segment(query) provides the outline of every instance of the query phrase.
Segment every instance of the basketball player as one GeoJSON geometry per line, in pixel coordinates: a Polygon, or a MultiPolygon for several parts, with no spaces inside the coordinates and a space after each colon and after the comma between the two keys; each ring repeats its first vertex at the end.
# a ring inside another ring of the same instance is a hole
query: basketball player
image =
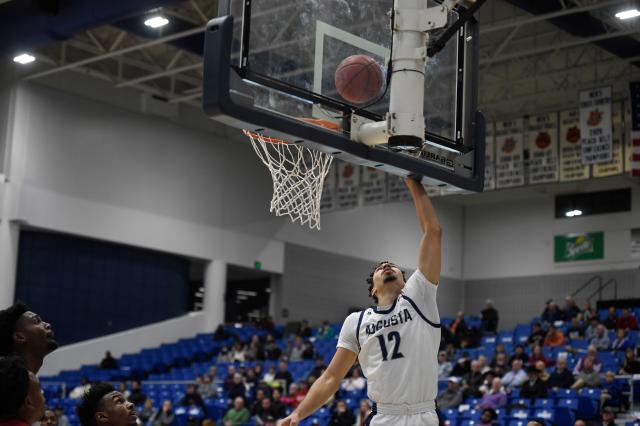
{"type": "Polygon", "coordinates": [[[13,356],[11,357],[0,357],[0,426],[30,426],[41,419],[45,410],[45,402],[38,378],[32,372],[28,371],[22,359],[18,357],[13,356]]]}
{"type": "Polygon", "coordinates": [[[23,359],[30,372],[37,374],[43,363],[43,359],[50,353],[57,349],[58,345],[54,338],[54,334],[50,324],[42,320],[39,315],[29,310],[27,306],[19,302],[4,310],[0,311],[0,356],[17,355],[23,359]]]}
{"type": "Polygon", "coordinates": [[[106,383],[97,383],[92,385],[82,398],[81,402],[76,409],[81,426],[138,426],[138,417],[133,403],[127,402],[124,396],[111,385],[106,383]]]}
{"type": "Polygon", "coordinates": [[[378,265],[368,279],[370,296],[374,299],[376,306],[349,315],[343,325],[339,338],[337,351],[327,369],[313,385],[305,398],[289,417],[281,421],[281,426],[297,426],[301,421],[323,405],[338,390],[342,380],[357,358],[368,381],[368,396],[374,403],[366,425],[423,426],[438,425],[435,402],[437,390],[437,356],[440,340],[439,314],[436,303],[436,294],[441,268],[441,229],[434,209],[422,185],[413,179],[407,179],[406,183],[412,195],[422,232],[418,260],[419,267],[405,283],[404,273],[393,263],[385,261],[378,265]]]}

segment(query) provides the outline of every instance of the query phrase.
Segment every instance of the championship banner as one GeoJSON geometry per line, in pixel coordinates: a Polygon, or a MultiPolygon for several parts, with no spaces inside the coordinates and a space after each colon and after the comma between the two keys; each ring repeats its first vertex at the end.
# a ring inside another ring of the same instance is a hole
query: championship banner
{"type": "Polygon", "coordinates": [[[595,232],[586,234],[572,235],[556,235],[554,239],[554,262],[563,262],[604,259],[604,232],[595,232]]]}
{"type": "Polygon", "coordinates": [[[494,123],[486,123],[485,150],[485,168],[484,191],[495,190],[495,134],[494,123]]]}
{"type": "Polygon", "coordinates": [[[582,164],[582,155],[579,113],[579,110],[560,111],[560,181],[563,182],[588,179],[590,176],[590,166],[582,164]]]}
{"type": "Polygon", "coordinates": [[[358,198],[360,178],[360,166],[345,162],[340,162],[337,167],[338,179],[337,184],[337,208],[341,209],[354,208],[358,206],[358,198]]]}
{"type": "Polygon", "coordinates": [[[630,85],[630,95],[631,117],[631,147],[632,145],[631,172],[632,176],[636,177],[640,177],[640,82],[632,82],[630,85]]]}
{"type": "Polygon", "coordinates": [[[496,123],[495,135],[496,169],[496,188],[502,188],[514,187],[524,185],[523,139],[523,119],[518,119],[511,121],[501,121],[496,123]]]}
{"type": "Polygon", "coordinates": [[[388,202],[396,202],[407,201],[411,200],[411,196],[403,178],[396,175],[389,174],[387,182],[388,188],[388,202]]]}
{"type": "Polygon", "coordinates": [[[528,123],[527,142],[529,154],[529,183],[534,184],[542,183],[557,182],[558,178],[558,113],[547,114],[530,117],[528,123]]]}
{"type": "Polygon", "coordinates": [[[328,172],[323,185],[322,196],[321,194],[320,211],[325,212],[333,210],[336,208],[337,175],[337,162],[333,161],[331,165],[328,172]]]}
{"type": "Polygon", "coordinates": [[[386,173],[376,168],[362,167],[361,184],[361,189],[362,205],[370,205],[382,203],[387,200],[387,184],[386,173]]]}
{"type": "Polygon", "coordinates": [[[611,87],[605,87],[581,92],[580,93],[580,126],[582,141],[582,160],[583,164],[590,164],[607,163],[612,160],[612,145],[613,141],[612,128],[611,87]]]}
{"type": "Polygon", "coordinates": [[[597,164],[593,166],[593,177],[604,177],[622,174],[624,171],[624,136],[623,113],[623,108],[622,103],[618,102],[612,105],[612,124],[613,128],[612,149],[612,161],[605,163],[597,164]]]}

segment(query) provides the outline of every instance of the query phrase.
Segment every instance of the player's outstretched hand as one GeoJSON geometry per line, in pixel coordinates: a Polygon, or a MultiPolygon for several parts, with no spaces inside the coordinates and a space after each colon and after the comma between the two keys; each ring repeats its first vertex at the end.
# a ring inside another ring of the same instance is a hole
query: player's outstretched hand
{"type": "Polygon", "coordinates": [[[297,413],[296,414],[295,412],[290,415],[284,419],[278,422],[278,426],[298,426],[300,422],[300,419],[297,413]]]}

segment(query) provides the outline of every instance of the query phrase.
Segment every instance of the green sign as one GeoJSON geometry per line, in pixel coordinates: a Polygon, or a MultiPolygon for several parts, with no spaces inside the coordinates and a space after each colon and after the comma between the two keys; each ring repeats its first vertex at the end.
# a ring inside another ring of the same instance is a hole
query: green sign
{"type": "Polygon", "coordinates": [[[581,235],[559,235],[555,236],[555,254],[554,256],[555,262],[566,262],[584,260],[604,259],[604,232],[595,232],[581,235]]]}

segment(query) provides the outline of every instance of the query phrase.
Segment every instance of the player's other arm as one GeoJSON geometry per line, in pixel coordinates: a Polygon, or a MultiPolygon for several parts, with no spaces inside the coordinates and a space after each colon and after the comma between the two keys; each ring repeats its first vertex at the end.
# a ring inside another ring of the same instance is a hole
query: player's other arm
{"type": "Polygon", "coordinates": [[[405,181],[413,199],[420,225],[422,229],[423,235],[420,245],[419,254],[419,269],[426,278],[432,283],[437,285],[440,279],[441,265],[441,242],[442,230],[435,210],[422,184],[408,177],[405,181]]]}
{"type": "Polygon", "coordinates": [[[356,360],[357,354],[345,348],[339,347],[328,367],[322,375],[316,380],[303,400],[293,413],[279,423],[279,426],[297,426],[299,422],[313,413],[328,401],[331,396],[337,392],[343,379],[356,360]]]}

